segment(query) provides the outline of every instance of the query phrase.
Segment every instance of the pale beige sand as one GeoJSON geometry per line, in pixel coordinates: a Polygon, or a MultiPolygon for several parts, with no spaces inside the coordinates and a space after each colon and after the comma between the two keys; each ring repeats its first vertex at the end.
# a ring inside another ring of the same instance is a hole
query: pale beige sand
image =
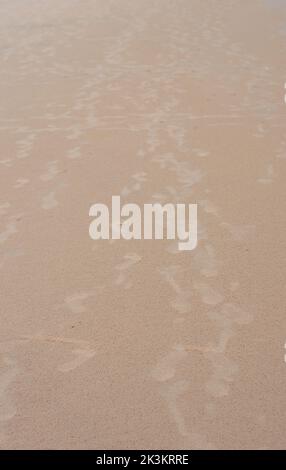
{"type": "Polygon", "coordinates": [[[271,7],[272,1],[216,0],[1,0],[0,9],[1,76],[0,81],[1,181],[0,226],[1,306],[0,445],[4,449],[26,448],[185,449],[212,448],[284,448],[286,443],[285,400],[286,383],[285,344],[285,226],[286,107],[284,97],[286,42],[285,11],[281,6],[271,7]],[[177,243],[165,241],[137,241],[93,242],[88,235],[90,205],[99,201],[109,205],[112,195],[121,194],[123,202],[182,202],[199,204],[200,243],[194,252],[177,252],[177,243]]]}

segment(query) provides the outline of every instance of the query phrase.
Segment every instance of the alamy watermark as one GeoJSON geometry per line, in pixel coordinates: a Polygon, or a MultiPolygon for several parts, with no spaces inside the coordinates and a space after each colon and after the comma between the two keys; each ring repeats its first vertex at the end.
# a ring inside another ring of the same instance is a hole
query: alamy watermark
{"type": "Polygon", "coordinates": [[[148,240],[152,239],[161,240],[165,238],[169,240],[178,240],[178,248],[180,251],[193,250],[196,248],[198,240],[197,231],[197,204],[173,204],[169,203],[162,205],[158,203],[150,204],[144,204],[142,216],[140,205],[130,203],[121,206],[120,196],[112,196],[111,215],[107,204],[96,203],[90,207],[89,215],[94,218],[90,224],[89,229],[89,235],[93,240],[97,240],[101,239],[105,240],[112,239],[139,240],[143,239],[148,240]]]}

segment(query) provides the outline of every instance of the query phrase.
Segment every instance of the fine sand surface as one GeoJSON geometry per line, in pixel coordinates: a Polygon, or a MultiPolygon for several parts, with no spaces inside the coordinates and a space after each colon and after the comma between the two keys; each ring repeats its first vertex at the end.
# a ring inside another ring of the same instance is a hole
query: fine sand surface
{"type": "Polygon", "coordinates": [[[286,389],[285,254],[286,105],[284,101],[286,42],[286,2],[266,0],[4,0],[0,1],[0,194],[1,329],[0,334],[0,448],[5,449],[213,449],[283,449],[286,444],[286,389]],[[94,241],[89,238],[89,207],[99,201],[110,206],[112,195],[121,195],[123,203],[171,202],[198,203],[199,244],[195,251],[179,252],[175,241],[94,241]]]}

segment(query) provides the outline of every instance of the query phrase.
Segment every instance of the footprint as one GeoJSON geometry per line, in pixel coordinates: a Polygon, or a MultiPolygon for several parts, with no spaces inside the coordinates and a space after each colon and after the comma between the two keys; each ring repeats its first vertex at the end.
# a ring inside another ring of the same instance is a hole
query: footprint
{"type": "Polygon", "coordinates": [[[234,379],[238,371],[238,367],[232,360],[228,359],[225,355],[220,353],[216,353],[211,355],[211,360],[213,367],[211,378],[207,381],[206,388],[208,393],[217,398],[226,396],[229,394],[230,386],[234,379]]]}
{"type": "Polygon", "coordinates": [[[254,237],[256,228],[255,225],[234,225],[227,223],[222,223],[221,225],[225,227],[229,232],[234,240],[239,242],[248,241],[249,239],[254,237]]]}
{"type": "Polygon", "coordinates": [[[191,294],[189,293],[183,293],[179,295],[171,302],[172,307],[180,314],[184,314],[190,312],[192,308],[191,299],[191,294]]]}
{"type": "Polygon", "coordinates": [[[16,185],[15,183],[14,188],[18,189],[21,188],[28,183],[29,183],[29,179],[23,178],[18,178],[16,181],[16,185]]]}
{"type": "Polygon", "coordinates": [[[257,181],[262,184],[271,184],[273,181],[275,175],[274,172],[273,165],[269,164],[266,170],[266,176],[262,178],[259,178],[257,181]]]}
{"type": "Polygon", "coordinates": [[[37,341],[45,343],[59,343],[61,344],[74,346],[77,347],[70,352],[76,355],[77,357],[57,367],[57,369],[62,372],[68,372],[78,367],[90,359],[95,356],[96,353],[88,341],[71,338],[52,336],[48,336],[39,334],[37,335],[24,335],[19,338],[21,340],[33,341],[37,341]]]}
{"type": "Polygon", "coordinates": [[[182,345],[178,345],[173,349],[176,349],[168,353],[166,357],[162,358],[152,372],[153,378],[160,382],[164,382],[172,379],[175,375],[178,364],[187,357],[188,357],[188,353],[182,345]]]}
{"type": "Polygon", "coordinates": [[[48,210],[52,209],[57,206],[58,206],[58,202],[55,198],[55,192],[50,192],[47,196],[43,197],[42,201],[42,205],[41,205],[43,209],[48,210]]]}
{"type": "Polygon", "coordinates": [[[139,149],[137,152],[137,156],[140,158],[144,158],[146,154],[146,153],[143,149],[139,149]]]}
{"type": "Polygon", "coordinates": [[[124,256],[124,261],[120,264],[116,265],[115,268],[119,273],[115,281],[116,286],[117,285],[123,285],[124,288],[128,289],[132,286],[132,282],[128,278],[129,272],[125,272],[128,271],[136,264],[143,259],[136,253],[131,253],[124,256]]]}
{"type": "Polygon", "coordinates": [[[163,393],[167,402],[168,407],[172,417],[173,417],[174,421],[181,436],[187,437],[189,436],[189,432],[187,428],[184,416],[180,410],[178,403],[179,398],[187,392],[189,387],[189,382],[185,380],[179,380],[174,383],[169,385],[169,386],[163,393]]]}
{"type": "Polygon", "coordinates": [[[199,148],[195,148],[193,149],[192,150],[192,151],[196,156],[201,157],[206,157],[210,155],[210,152],[199,148]]]}
{"type": "Polygon", "coordinates": [[[7,241],[13,234],[17,233],[16,222],[12,221],[14,222],[10,221],[12,222],[8,222],[4,231],[0,233],[0,243],[3,243],[7,241]]]}
{"type": "Polygon", "coordinates": [[[36,134],[30,133],[32,134],[29,134],[24,138],[16,142],[18,148],[17,153],[17,158],[20,159],[24,159],[30,156],[33,147],[36,134]]]}
{"type": "Polygon", "coordinates": [[[131,183],[129,186],[125,186],[121,191],[121,195],[124,196],[126,196],[132,193],[133,192],[140,191],[141,187],[142,187],[142,183],[146,182],[147,178],[146,177],[146,173],[144,172],[139,172],[131,176],[135,181],[135,183],[131,183]]]}
{"type": "Polygon", "coordinates": [[[250,313],[244,310],[240,307],[232,303],[225,303],[222,307],[221,309],[220,318],[224,318],[224,319],[229,321],[230,320],[240,325],[246,325],[252,322],[253,320],[253,315],[250,313]]]}
{"type": "Polygon", "coordinates": [[[216,277],[218,274],[218,263],[216,259],[214,248],[209,244],[204,246],[200,246],[194,254],[194,262],[197,268],[200,272],[200,274],[206,277],[216,277]]]}
{"type": "Polygon", "coordinates": [[[8,210],[11,205],[9,202],[5,202],[5,203],[0,204],[0,215],[4,215],[6,214],[8,210]]]}
{"type": "Polygon", "coordinates": [[[180,272],[181,270],[180,266],[176,265],[171,265],[166,267],[158,269],[161,275],[174,291],[176,294],[180,295],[184,294],[182,289],[179,285],[175,278],[180,272]]]}
{"type": "Polygon", "coordinates": [[[62,372],[68,372],[80,366],[87,361],[95,356],[95,351],[91,350],[81,349],[76,349],[71,353],[76,355],[77,356],[74,360],[69,361],[58,367],[58,370],[62,372]]]}
{"type": "Polygon", "coordinates": [[[9,159],[1,160],[0,159],[0,163],[7,167],[11,167],[12,165],[13,160],[10,158],[9,159]]]}
{"type": "Polygon", "coordinates": [[[224,298],[220,293],[215,290],[204,283],[194,283],[194,288],[199,291],[201,298],[202,302],[208,305],[216,305],[223,302],[224,298]]]}
{"type": "Polygon", "coordinates": [[[7,368],[7,370],[0,375],[0,421],[5,421],[9,420],[14,417],[16,413],[16,409],[14,405],[10,402],[7,396],[7,390],[10,385],[13,381],[17,375],[18,369],[14,360],[9,357],[4,356],[2,360],[2,368],[7,368]]]}
{"type": "Polygon", "coordinates": [[[68,151],[67,158],[72,159],[76,159],[81,158],[81,148],[79,147],[75,147],[73,148],[68,151]]]}
{"type": "Polygon", "coordinates": [[[47,172],[40,176],[40,179],[43,181],[49,181],[54,179],[55,177],[59,172],[58,165],[58,161],[57,160],[49,162],[47,166],[48,166],[47,172]]]}
{"type": "Polygon", "coordinates": [[[203,200],[199,201],[199,203],[203,208],[205,212],[205,213],[215,215],[213,216],[218,216],[218,212],[219,212],[217,208],[211,201],[207,200],[203,200]]]}
{"type": "Polygon", "coordinates": [[[85,308],[84,301],[86,300],[94,294],[84,293],[77,293],[79,294],[74,294],[70,296],[65,299],[65,302],[70,310],[74,313],[82,313],[86,311],[86,306],[85,308]]]}

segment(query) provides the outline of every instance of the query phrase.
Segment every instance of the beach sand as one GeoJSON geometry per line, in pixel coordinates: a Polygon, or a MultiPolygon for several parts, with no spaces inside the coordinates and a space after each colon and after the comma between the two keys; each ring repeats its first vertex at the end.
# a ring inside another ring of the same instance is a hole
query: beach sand
{"type": "Polygon", "coordinates": [[[228,0],[45,0],[2,0],[0,6],[1,63],[0,86],[0,260],[1,278],[0,319],[0,449],[283,449],[286,444],[285,392],[286,388],[285,247],[286,105],[284,101],[286,13],[285,2],[228,0]],[[123,203],[198,203],[199,245],[193,252],[179,252],[175,240],[94,241],[89,238],[89,207],[98,201],[110,205],[112,195],[120,195],[123,203]]]}

